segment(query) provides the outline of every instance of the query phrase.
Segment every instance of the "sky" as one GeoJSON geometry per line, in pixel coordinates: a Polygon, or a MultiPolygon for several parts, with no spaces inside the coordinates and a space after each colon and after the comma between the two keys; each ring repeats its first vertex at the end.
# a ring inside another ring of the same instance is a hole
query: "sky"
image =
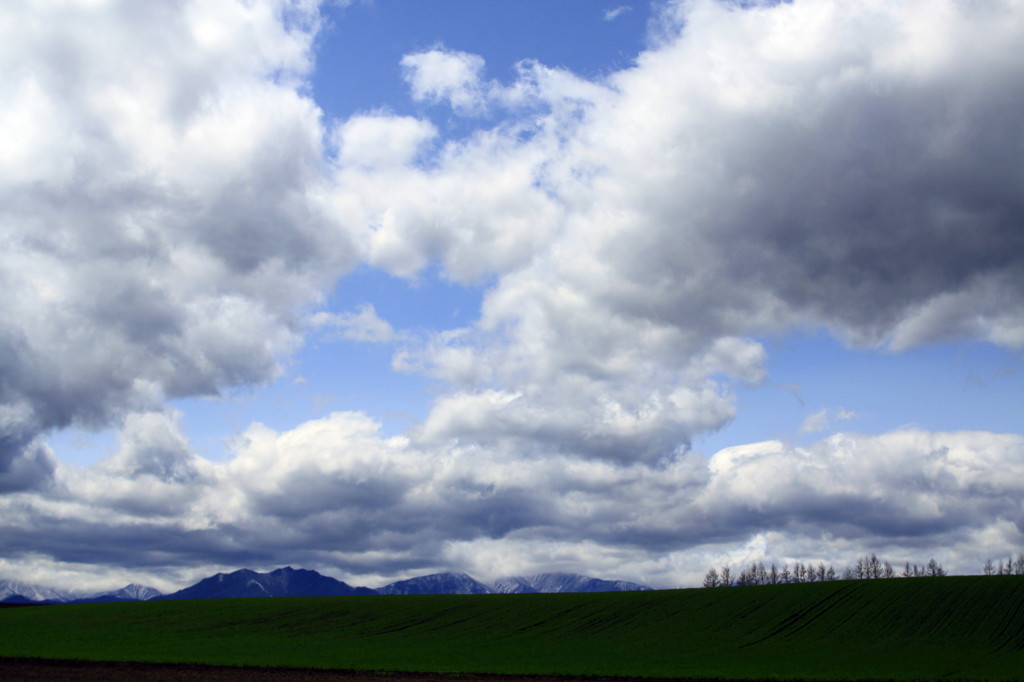
{"type": "Polygon", "coordinates": [[[0,576],[67,589],[102,590],[137,582],[172,591],[219,571],[298,566],[370,587],[436,571],[465,571],[481,580],[566,570],[663,587],[696,586],[712,564],[820,562],[843,567],[872,552],[899,565],[938,559],[951,573],[978,573],[984,561],[1024,551],[1024,52],[1024,4],[1018,0],[669,0],[618,2],[571,0],[215,0],[143,3],[109,0],[16,3],[0,13],[0,449],[0,576]]]}

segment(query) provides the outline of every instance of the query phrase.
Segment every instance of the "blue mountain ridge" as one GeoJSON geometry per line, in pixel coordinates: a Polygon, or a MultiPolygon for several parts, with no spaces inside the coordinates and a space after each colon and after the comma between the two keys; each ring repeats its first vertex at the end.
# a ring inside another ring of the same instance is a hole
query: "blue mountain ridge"
{"type": "Polygon", "coordinates": [[[309,570],[299,570],[287,567],[266,574],[244,569],[227,574],[218,574],[177,592],[157,598],[162,599],[191,599],[295,596],[382,595],[484,594],[495,593],[554,592],[598,592],[648,590],[653,588],[631,582],[603,580],[571,573],[546,573],[525,577],[503,578],[493,586],[485,584],[464,573],[436,573],[394,582],[380,588],[353,587],[345,583],[309,570]],[[512,584],[518,589],[509,589],[512,584]]]}
{"type": "Polygon", "coordinates": [[[384,595],[415,595],[438,594],[487,594],[496,592],[493,588],[478,581],[464,573],[437,573],[395,582],[378,589],[378,593],[384,595]]]}
{"type": "Polygon", "coordinates": [[[155,598],[161,600],[227,598],[252,598],[302,596],[343,596],[376,593],[368,588],[351,586],[346,583],[311,570],[283,567],[268,573],[260,573],[246,568],[230,573],[220,573],[204,579],[193,585],[173,593],[155,598]]]}

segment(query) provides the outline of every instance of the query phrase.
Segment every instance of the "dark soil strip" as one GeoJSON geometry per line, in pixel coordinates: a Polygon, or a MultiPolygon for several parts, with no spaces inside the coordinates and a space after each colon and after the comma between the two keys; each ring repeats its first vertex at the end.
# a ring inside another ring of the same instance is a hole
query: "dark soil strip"
{"type": "MultiPolygon", "coordinates": [[[[169,664],[85,661],[21,658],[0,658],[0,680],[11,682],[58,680],[73,682],[175,682],[179,681],[246,682],[587,682],[656,682],[648,678],[462,674],[416,673],[282,668],[243,667],[188,664],[169,664]]],[[[711,680],[688,679],[684,682],[730,682],[722,679],[711,680]]],[[[758,682],[752,679],[741,682],[758,682]]]]}

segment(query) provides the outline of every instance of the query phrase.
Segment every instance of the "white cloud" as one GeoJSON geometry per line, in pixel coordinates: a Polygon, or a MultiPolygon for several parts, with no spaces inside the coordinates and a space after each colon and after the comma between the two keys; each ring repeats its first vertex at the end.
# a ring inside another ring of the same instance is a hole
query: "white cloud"
{"type": "Polygon", "coordinates": [[[354,116],[341,125],[336,133],[336,143],[339,149],[340,163],[345,164],[354,164],[374,167],[406,164],[412,161],[425,144],[437,135],[437,130],[429,122],[409,117],[375,115],[371,116],[354,116]]]}
{"type": "Polygon", "coordinates": [[[848,421],[858,416],[856,412],[841,407],[836,409],[823,408],[812,413],[804,419],[799,429],[801,433],[820,433],[826,431],[831,428],[834,421],[848,421]]]}
{"type": "Polygon", "coordinates": [[[353,341],[376,343],[388,343],[394,341],[398,336],[390,324],[378,316],[373,304],[363,304],[357,307],[357,312],[351,313],[334,313],[320,312],[313,315],[310,321],[311,325],[316,328],[327,327],[337,329],[341,337],[353,341]]]}
{"type": "Polygon", "coordinates": [[[337,217],[346,224],[369,228],[362,236],[368,262],[398,275],[412,278],[432,262],[442,262],[449,277],[464,282],[475,282],[493,273],[513,270],[529,260],[547,241],[562,211],[535,178],[536,165],[543,162],[544,150],[521,146],[501,135],[485,134],[463,144],[448,143],[440,152],[444,168],[437,171],[406,167],[373,171],[364,167],[342,166],[335,177],[339,190],[330,198],[337,217]]]}
{"type": "Polygon", "coordinates": [[[129,415],[125,420],[121,433],[120,449],[101,463],[101,467],[129,478],[147,475],[162,481],[177,483],[187,482],[198,476],[197,461],[190,451],[187,440],[181,435],[178,423],[181,417],[175,413],[147,413],[129,415]]]}
{"type": "Polygon", "coordinates": [[[603,14],[604,21],[613,21],[624,14],[630,12],[633,8],[628,5],[621,5],[614,8],[605,10],[603,14]]]}
{"type": "Polygon", "coordinates": [[[469,113],[477,112],[484,107],[486,94],[480,77],[485,63],[483,59],[477,55],[440,48],[419,53],[406,55],[401,63],[405,71],[405,79],[410,85],[412,97],[416,100],[424,100],[436,102],[447,101],[454,109],[469,113]]]}
{"type": "Polygon", "coordinates": [[[822,432],[829,428],[830,421],[828,409],[823,408],[807,416],[801,424],[800,431],[804,433],[809,433],[822,432]]]}

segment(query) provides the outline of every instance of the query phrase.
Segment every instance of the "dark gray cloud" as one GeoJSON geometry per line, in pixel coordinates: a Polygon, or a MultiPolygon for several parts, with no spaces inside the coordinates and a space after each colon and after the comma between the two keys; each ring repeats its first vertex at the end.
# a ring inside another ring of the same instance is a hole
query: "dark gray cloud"
{"type": "Polygon", "coordinates": [[[980,338],[1020,347],[1021,260],[1024,249],[1021,232],[1021,121],[1013,114],[1024,102],[1020,60],[977,45],[981,41],[1009,41],[1018,29],[1015,9],[1003,3],[976,4],[950,2],[942,24],[928,23],[908,4],[876,13],[859,3],[830,4],[814,17],[800,2],[741,14],[706,3],[694,4],[680,39],[643,57],[640,67],[615,78],[627,104],[602,119],[600,107],[595,114],[593,140],[611,160],[594,187],[614,200],[639,229],[618,229],[597,248],[613,277],[597,287],[599,299],[620,313],[713,334],[781,330],[795,323],[826,324],[857,343],[905,346],[953,338],[980,338]],[[628,124],[649,112],[673,112],[673,116],[646,115],[657,123],[646,128],[628,124]],[[801,17],[817,25],[809,35],[801,17]],[[931,32],[936,42],[923,47],[931,32]]]}
{"type": "Polygon", "coordinates": [[[0,436],[0,493],[24,490],[43,489],[50,484],[56,465],[56,458],[48,446],[36,439],[19,438],[8,434],[0,436]]]}

